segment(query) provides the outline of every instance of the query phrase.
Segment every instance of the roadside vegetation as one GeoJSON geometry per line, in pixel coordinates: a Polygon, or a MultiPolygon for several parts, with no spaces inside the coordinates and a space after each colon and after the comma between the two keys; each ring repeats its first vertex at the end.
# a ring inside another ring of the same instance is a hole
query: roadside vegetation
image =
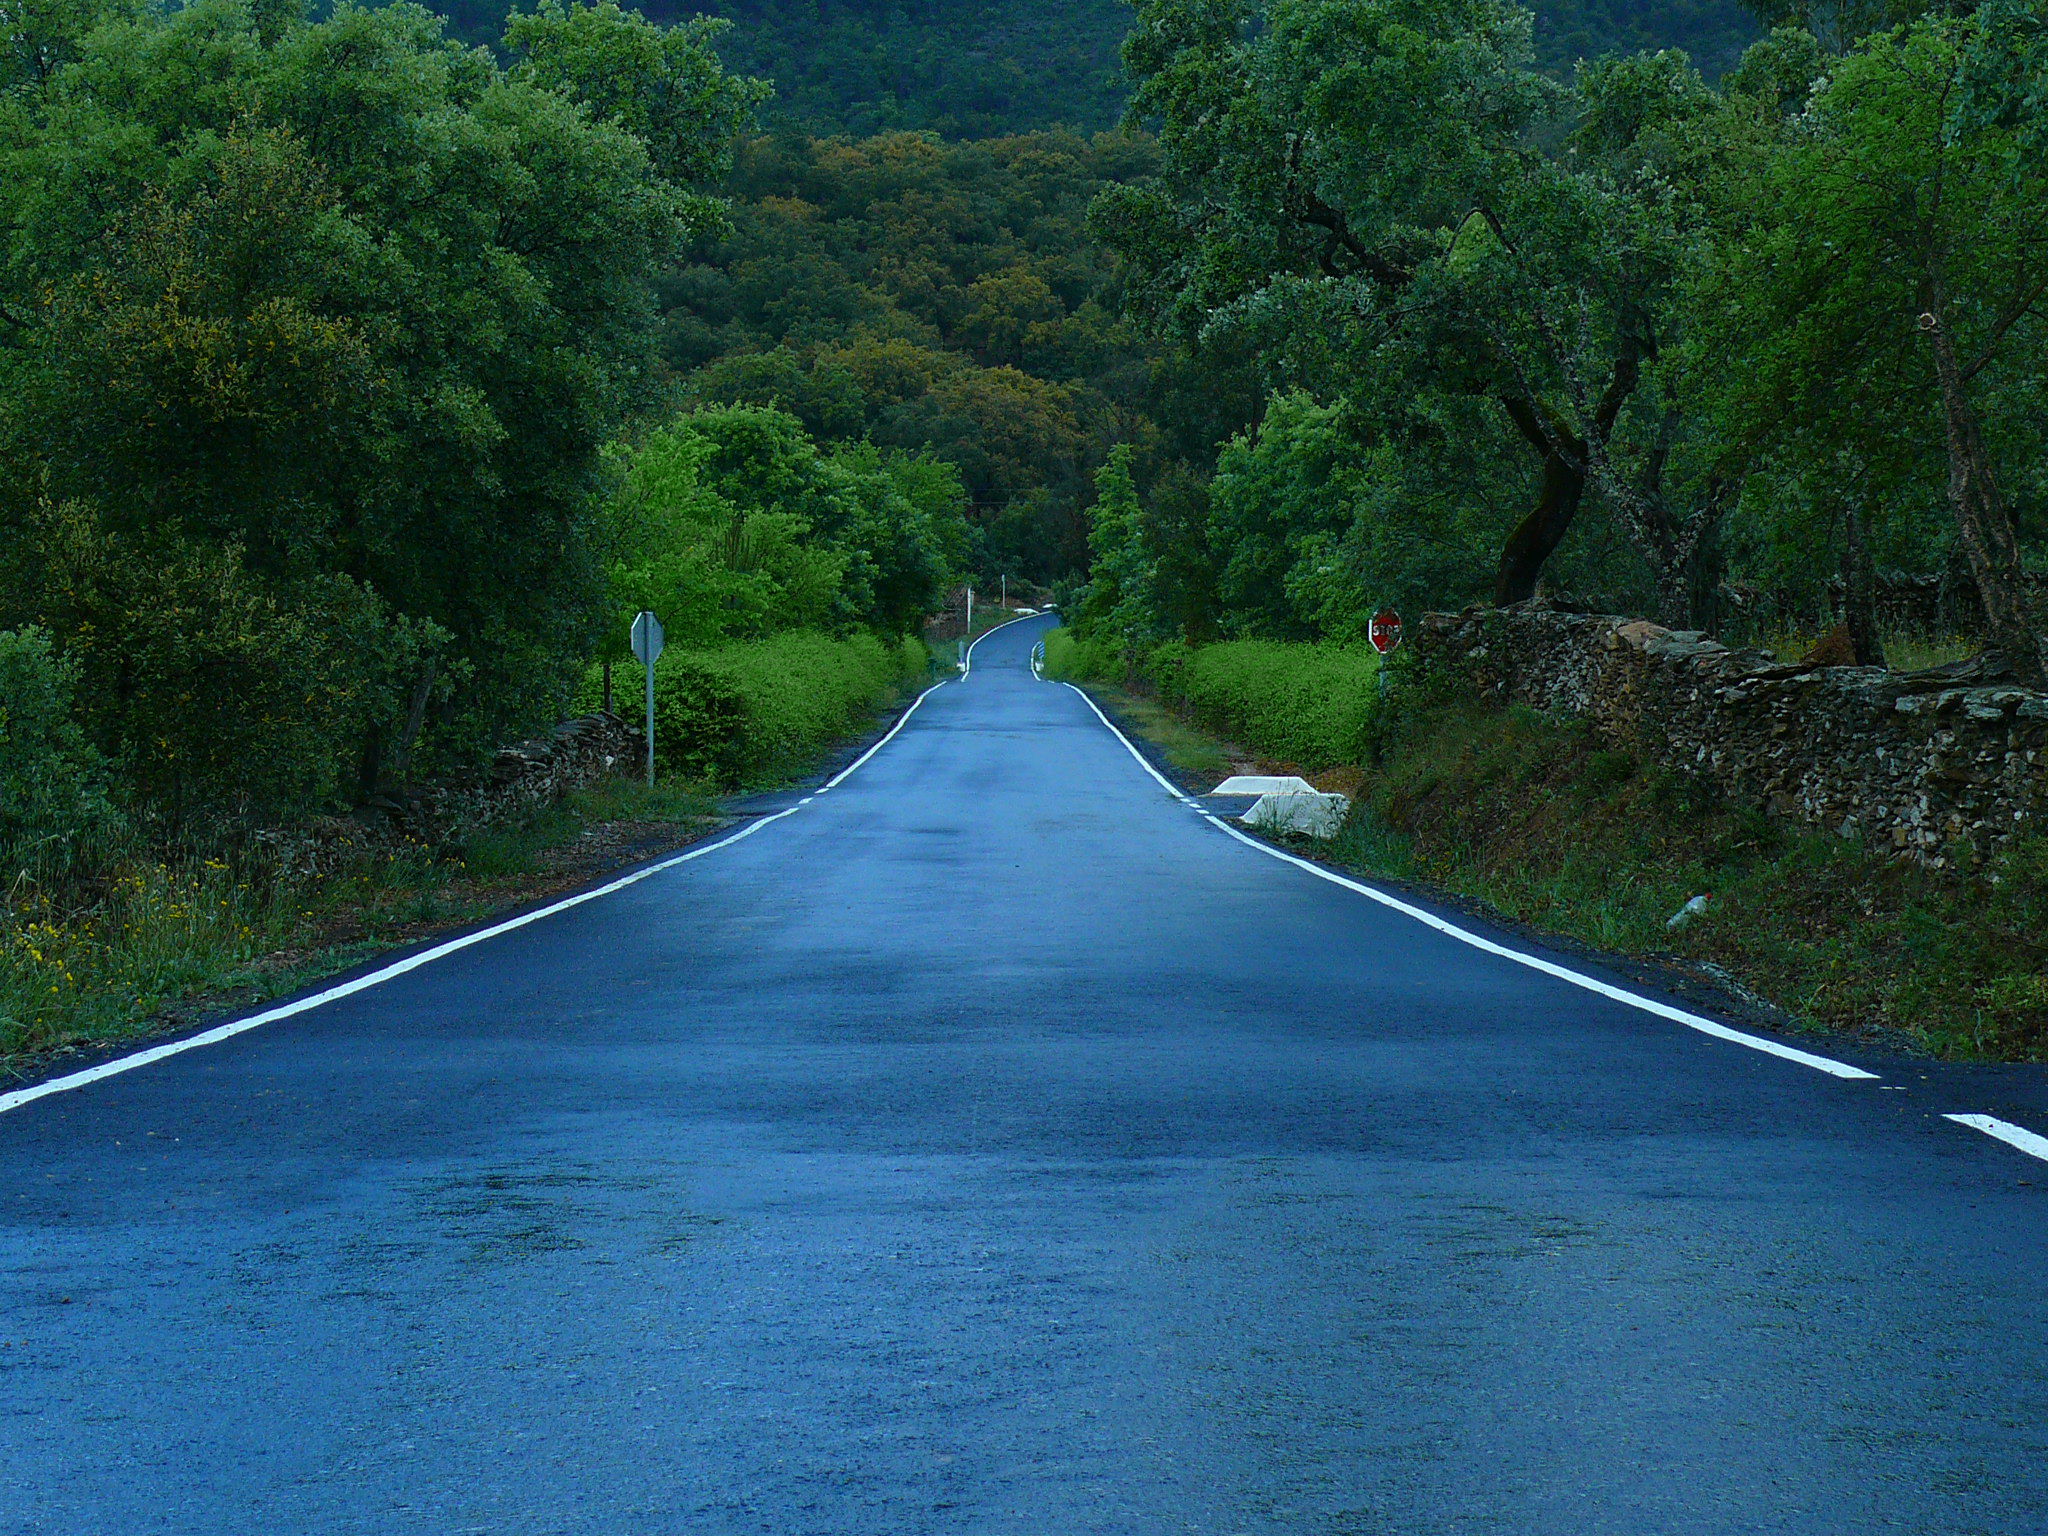
{"type": "Polygon", "coordinates": [[[1181,764],[1204,756],[1187,732],[1359,796],[1351,828],[1326,856],[1443,886],[1557,934],[1734,978],[1809,1024],[1894,1030],[1947,1055],[2048,1056],[2043,848],[2023,841],[1987,863],[1923,869],[1848,840],[1767,822],[1590,738],[1578,723],[1438,696],[1405,672],[1382,698],[1366,642],[1372,615],[1546,599],[1566,608],[1635,615],[1799,661],[1919,669],[1990,651],[1973,676],[2048,687],[2048,313],[2041,274],[2048,251],[2048,13],[2034,0],[1966,7],[1755,5],[1766,28],[1726,70],[1666,46],[1593,58],[1562,78],[1543,68],[1528,12],[1507,0],[1264,0],[1216,13],[1142,3],[1124,51],[1137,120],[1157,131],[1157,173],[1104,191],[1091,226],[1115,256],[1123,317],[1204,386],[1198,410],[1167,400],[1096,469],[1088,580],[1063,605],[1076,634],[1048,643],[1052,671],[1116,691],[1181,764]],[[1675,929],[1665,924],[1697,895],[1706,909],[1675,929]]]}
{"type": "Polygon", "coordinates": [[[252,848],[224,846],[217,855],[170,854],[137,845],[83,879],[17,885],[0,969],[0,1073],[62,1050],[108,1044],[168,1029],[225,1007],[253,1005],[317,980],[388,947],[466,923],[702,835],[721,824],[716,798],[687,783],[646,786],[623,778],[576,793],[534,818],[496,827],[454,846],[409,845],[363,858],[325,879],[290,879],[252,848]]]}
{"type": "Polygon", "coordinates": [[[1862,844],[1734,806],[1678,775],[1601,745],[1582,722],[1430,694],[1406,666],[1388,695],[1361,691],[1322,646],[1265,643],[1255,654],[1259,684],[1253,707],[1234,713],[1228,694],[1194,695],[1179,682],[1213,650],[1216,670],[1242,676],[1247,661],[1230,646],[1168,649],[1158,670],[1059,631],[1048,642],[1048,674],[1084,682],[1155,746],[1198,792],[1229,771],[1295,772],[1354,796],[1354,811],[1341,836],[1300,850],[1345,868],[1451,891],[1511,920],[1700,979],[1744,1006],[1762,1003],[1778,1023],[1890,1037],[1953,1058],[2048,1060],[2048,842],[2024,839],[1985,864],[1941,871],[1885,858],[1862,844]],[[1331,721],[1345,722],[1350,751],[1331,755],[1331,721]],[[1705,910],[1673,927],[1670,921],[1695,897],[1708,896],[1705,910]]]}

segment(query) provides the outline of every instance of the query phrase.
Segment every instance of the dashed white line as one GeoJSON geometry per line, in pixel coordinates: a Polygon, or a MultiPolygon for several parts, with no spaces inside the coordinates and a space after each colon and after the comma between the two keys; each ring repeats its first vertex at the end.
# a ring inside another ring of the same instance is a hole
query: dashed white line
{"type": "Polygon", "coordinates": [[[1876,1080],[1877,1074],[1767,1038],[1752,1035],[1690,1012],[1629,991],[1542,958],[1503,946],[1395,897],[1255,839],[1209,812],[1165,778],[1082,689],[1068,683],[1130,754],[1175,799],[1196,809],[1209,823],[1245,845],[1324,880],[1351,890],[1477,949],[1511,961],[1625,1005],[1683,1025],[1693,1030],[1845,1079],[1876,1080]]]}
{"type": "Polygon", "coordinates": [[[1947,1120],[1976,1129],[2038,1159],[2048,1162],[2048,1138],[1988,1114],[1965,1113],[1944,1115],[1947,1120]]]}

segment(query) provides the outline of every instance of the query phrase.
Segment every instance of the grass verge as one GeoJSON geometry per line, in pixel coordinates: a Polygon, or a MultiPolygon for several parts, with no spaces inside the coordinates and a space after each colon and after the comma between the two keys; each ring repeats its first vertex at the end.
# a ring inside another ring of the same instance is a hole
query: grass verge
{"type": "MultiPolygon", "coordinates": [[[[604,780],[519,823],[501,825],[452,847],[406,846],[317,881],[281,881],[253,855],[171,860],[130,857],[98,880],[47,888],[19,881],[0,910],[0,1084],[72,1057],[179,1030],[211,1015],[254,1007],[391,949],[592,883],[607,873],[692,843],[728,824],[719,798],[699,782],[674,775],[651,787],[629,776],[604,780]]],[[[756,759],[753,786],[796,778],[813,769],[831,744],[800,735],[779,762],[756,759]]],[[[923,681],[914,675],[885,703],[898,702],[923,681]]],[[[873,720],[870,713],[841,727],[852,731],[873,720]]]]}
{"type": "MultiPolygon", "coordinates": [[[[1503,919],[1651,965],[1662,974],[1720,992],[1736,1011],[1795,1028],[1852,1033],[1954,1059],[2048,1060],[2048,840],[2023,841],[1978,868],[1936,871],[1882,857],[1860,843],[1794,826],[1727,802],[1692,781],[1601,746],[1584,724],[1525,709],[1436,702],[1387,709],[1374,724],[1365,764],[1353,776],[1354,812],[1339,838],[1300,850],[1335,866],[1444,891],[1503,919]],[[1674,929],[1668,923],[1692,898],[1706,895],[1706,908],[1674,929]]],[[[1222,764],[1243,765],[1243,749],[1142,692],[1091,681],[1090,690],[1158,748],[1192,789],[1209,788],[1222,764]]]]}
{"type": "Polygon", "coordinates": [[[213,1012],[259,1004],[386,950],[585,883],[608,871],[695,840],[723,824],[717,801],[697,787],[612,780],[574,794],[528,822],[498,827],[461,845],[437,850],[415,845],[370,858],[325,879],[299,882],[276,880],[254,858],[130,859],[103,880],[52,891],[19,886],[12,894],[0,956],[0,1081],[52,1058],[175,1030],[213,1012]]]}

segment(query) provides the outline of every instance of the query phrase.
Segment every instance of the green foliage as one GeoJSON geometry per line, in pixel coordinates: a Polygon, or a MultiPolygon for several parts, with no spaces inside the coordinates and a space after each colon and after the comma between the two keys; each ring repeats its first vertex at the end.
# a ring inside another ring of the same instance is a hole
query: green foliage
{"type": "Polygon", "coordinates": [[[1174,457],[1140,455],[1136,515],[1118,514],[1114,567],[1075,612],[1087,626],[1147,590],[1157,631],[1351,641],[1372,609],[1522,600],[1543,587],[1694,628],[1723,624],[1727,582],[1806,594],[1819,607],[1859,543],[1882,565],[1922,574],[1967,568],[1984,595],[1987,631],[2024,658],[2018,572],[2048,537],[2048,332],[2039,300],[2048,194],[2039,102],[2048,99],[2048,11],[2021,0],[1869,36],[1840,58],[1808,32],[1781,27],[1713,86],[1675,49],[1591,60],[1562,89],[1536,67],[1527,13],[1505,0],[1276,0],[1205,9],[1163,0],[1142,7],[1124,56],[1136,87],[1132,116],[1159,129],[1159,173],[1104,190],[1092,226],[1118,258],[1126,312],[1227,400],[1250,382],[1257,402],[1234,424],[1208,416],[1202,447],[1193,401],[1162,395],[1154,440],[1177,439],[1174,457]],[[1204,526],[1172,529],[1151,510],[1200,484],[1204,526]],[[1936,387],[1945,348],[1955,384],[1936,387]]]}
{"type": "Polygon", "coordinates": [[[1369,648],[1267,641],[1235,641],[1192,647],[1181,644],[1164,645],[1150,657],[1147,668],[1162,699],[1188,710],[1195,720],[1261,755],[1309,772],[1360,762],[1378,697],[1379,656],[1369,648]]]}
{"type": "Polygon", "coordinates": [[[556,7],[527,22],[512,71],[443,37],[439,20],[413,5],[339,9],[316,23],[284,7],[203,0],[184,8],[112,8],[31,46],[0,107],[0,489],[1,625],[41,624],[82,670],[85,715],[95,741],[176,813],[228,787],[265,809],[303,808],[401,770],[416,735],[427,760],[467,756],[558,710],[586,659],[602,589],[591,515],[604,486],[603,444],[655,385],[650,277],[685,238],[718,224],[716,205],[675,180],[715,175],[753,89],[721,74],[702,27],[665,34],[607,7],[556,7]],[[99,575],[76,595],[39,573],[51,505],[97,528],[99,575]],[[119,618],[135,632],[81,628],[119,618]]]}
{"type": "Polygon", "coordinates": [[[810,631],[793,631],[762,640],[666,650],[656,669],[656,756],[662,770],[704,783],[745,786],[771,782],[799,769],[837,739],[858,728],[907,683],[928,675],[931,660],[921,641],[907,636],[892,642],[867,633],[841,639],[810,631]]]}
{"type": "Polygon", "coordinates": [[[238,548],[165,534],[119,537],[85,507],[71,505],[40,513],[22,535],[26,548],[0,566],[0,598],[9,609],[40,614],[64,637],[66,670],[77,679],[76,714],[93,743],[110,759],[128,793],[156,815],[184,824],[200,813],[274,817],[353,787],[363,748],[363,721],[400,721],[413,688],[441,660],[447,637],[434,626],[397,615],[359,582],[315,571],[290,577],[253,570],[238,548]]]}
{"type": "Polygon", "coordinates": [[[1086,563],[1086,516],[1093,472],[1113,443],[1131,437],[1149,392],[1146,349],[1109,312],[1109,263],[1086,240],[1088,200],[1112,178],[1144,169],[1150,149],[1135,137],[1044,132],[956,146],[919,133],[892,133],[861,141],[763,138],[744,145],[734,174],[734,230],[726,240],[702,243],[664,283],[668,358],[693,401],[769,405],[794,414],[817,439],[928,453],[958,469],[972,507],[976,541],[967,556],[985,580],[1004,574],[1045,582],[1078,572],[1086,563]]]}
{"type": "Polygon", "coordinates": [[[54,653],[47,635],[36,629],[0,633],[0,877],[11,882],[21,871],[63,871],[92,858],[99,843],[119,826],[119,819],[107,796],[103,763],[87,742],[74,714],[75,669],[54,653]]]}
{"type": "Polygon", "coordinates": [[[698,16],[669,27],[656,26],[637,11],[623,10],[612,0],[539,0],[533,13],[513,12],[507,23],[504,42],[522,61],[511,73],[585,104],[596,118],[622,127],[645,145],[657,173],[675,183],[694,186],[716,181],[730,168],[732,144],[750,123],[756,107],[773,93],[766,82],[730,76],[722,69],[712,44],[728,27],[714,17],[698,16]]]}
{"type": "Polygon", "coordinates": [[[1263,756],[1288,763],[1307,773],[1359,762],[1367,755],[1379,697],[1379,654],[1368,647],[1249,640],[1197,645],[1172,640],[1141,653],[1130,652],[1099,631],[1073,631],[1061,628],[1047,635],[1046,674],[1062,680],[1142,686],[1171,708],[1185,712],[1197,724],[1263,756]]]}
{"type": "MultiPolygon", "coordinates": [[[[2048,174],[2028,143],[2032,118],[2003,110],[2044,81],[1986,20],[1927,21],[1870,39],[1823,76],[1800,117],[1781,122],[1770,76],[1760,78],[1742,154],[1729,156],[1715,195],[1725,209],[1719,238],[1697,266],[1698,347],[1727,360],[1707,400],[1722,434],[1759,458],[1735,530],[1756,565],[1784,579],[1823,579],[1812,563],[1845,499],[1856,501],[1883,563],[1919,571],[1941,570],[1955,536],[1945,507],[1953,461],[1930,336],[1939,325],[1969,367],[1964,406],[1980,419],[1986,447],[2033,550],[2048,531],[2042,404],[2048,392],[2048,327],[2036,308],[2048,245],[2048,174]],[[1959,98],[1982,109],[1959,113],[1959,98]]],[[[1776,34],[1764,54],[1798,48],[1799,34],[1776,34]]]]}
{"type": "Polygon", "coordinates": [[[1132,662],[1125,651],[1109,637],[1085,634],[1063,627],[1050,631],[1045,640],[1044,670],[1047,676],[1064,681],[1120,683],[1126,681],[1132,669],[1132,662]]]}
{"type": "Polygon", "coordinates": [[[1118,445],[1096,477],[1097,492],[1090,528],[1091,581],[1079,620],[1090,629],[1109,635],[1128,652],[1162,638],[1162,624],[1152,593],[1157,557],[1145,544],[1142,508],[1132,476],[1130,446],[1118,445]]]}
{"type": "Polygon", "coordinates": [[[621,455],[622,485],[611,506],[605,537],[609,580],[605,653],[622,658],[631,615],[645,608],[658,613],[674,641],[698,644],[724,637],[758,637],[789,629],[863,627],[895,635],[920,627],[965,555],[964,495],[956,471],[940,461],[861,443],[821,451],[794,416],[768,407],[724,406],[679,416],[621,455]]]}
{"type": "Polygon", "coordinates": [[[1210,542],[1225,555],[1218,572],[1217,620],[1226,633],[1362,642],[1373,612],[1388,605],[1404,611],[1456,607],[1484,592],[1493,574],[1498,532],[1479,511],[1431,481],[1411,484],[1400,453],[1389,443],[1364,444],[1346,406],[1322,406],[1303,393],[1291,393],[1274,398],[1254,435],[1233,439],[1221,452],[1210,491],[1210,542]]]}

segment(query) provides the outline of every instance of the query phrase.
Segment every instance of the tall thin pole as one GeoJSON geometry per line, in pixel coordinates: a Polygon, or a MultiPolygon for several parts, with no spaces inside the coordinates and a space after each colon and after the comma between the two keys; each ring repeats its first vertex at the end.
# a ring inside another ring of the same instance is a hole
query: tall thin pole
{"type": "Polygon", "coordinates": [[[650,659],[645,666],[646,766],[646,781],[651,790],[655,782],[655,690],[654,663],[650,659]]]}

